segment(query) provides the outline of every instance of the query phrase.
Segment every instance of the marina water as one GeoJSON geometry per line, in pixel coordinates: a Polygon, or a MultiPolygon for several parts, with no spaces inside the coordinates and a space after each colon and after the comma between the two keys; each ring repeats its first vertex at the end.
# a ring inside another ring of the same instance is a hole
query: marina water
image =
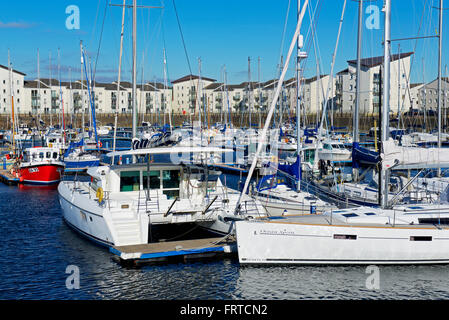
{"type": "MultiPolygon", "coordinates": [[[[270,266],[266,267],[240,266],[237,259],[231,259],[200,262],[150,265],[139,268],[126,268],[117,263],[106,249],[99,247],[84,239],[70,229],[63,221],[56,188],[6,186],[0,183],[0,221],[2,262],[0,266],[0,299],[65,300],[79,299],[98,300],[108,299],[193,300],[255,300],[344,299],[447,299],[449,295],[449,266],[443,265],[407,266],[378,266],[378,274],[365,266],[270,266]],[[79,288],[70,288],[67,284],[74,266],[79,272],[79,288]]],[[[227,179],[227,183],[239,181],[235,176],[227,179]]]]}

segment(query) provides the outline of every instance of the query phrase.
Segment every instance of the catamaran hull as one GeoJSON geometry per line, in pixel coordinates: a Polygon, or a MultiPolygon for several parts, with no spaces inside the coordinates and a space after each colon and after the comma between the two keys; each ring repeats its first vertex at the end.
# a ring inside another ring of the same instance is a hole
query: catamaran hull
{"type": "Polygon", "coordinates": [[[362,227],[327,225],[310,225],[290,223],[284,223],[278,220],[270,222],[240,221],[236,222],[236,232],[239,260],[241,264],[436,264],[449,263],[449,230],[445,228],[439,228],[375,227],[362,227]]]}
{"type": "Polygon", "coordinates": [[[76,199],[72,199],[68,189],[62,182],[58,185],[59,200],[62,210],[64,220],[68,226],[84,237],[100,245],[108,247],[113,246],[113,238],[104,217],[99,212],[95,212],[93,208],[88,208],[80,203],[77,203],[76,199]]]}

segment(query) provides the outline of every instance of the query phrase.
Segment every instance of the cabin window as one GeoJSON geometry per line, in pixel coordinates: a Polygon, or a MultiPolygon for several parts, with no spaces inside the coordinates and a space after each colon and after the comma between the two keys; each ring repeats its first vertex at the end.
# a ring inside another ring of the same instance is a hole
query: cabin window
{"type": "Polygon", "coordinates": [[[343,214],[341,215],[347,218],[353,217],[357,217],[358,215],[354,213],[350,213],[346,214],[343,214]]]}
{"type": "Polygon", "coordinates": [[[432,236],[410,236],[410,241],[432,241],[432,236]]]}
{"type": "Polygon", "coordinates": [[[174,198],[179,196],[180,176],[180,171],[178,170],[164,170],[163,169],[162,174],[163,194],[165,194],[166,195],[168,199],[174,199],[174,198]]]}
{"type": "Polygon", "coordinates": [[[51,152],[47,152],[46,154],[46,158],[49,159],[51,159],[51,152]]]}
{"type": "Polygon", "coordinates": [[[163,188],[166,189],[179,188],[180,180],[180,174],[178,170],[164,170],[163,172],[162,170],[163,188]]]}
{"type": "Polygon", "coordinates": [[[376,214],[371,212],[367,212],[367,213],[364,214],[368,216],[376,215],[376,214]]]}
{"type": "Polygon", "coordinates": [[[122,192],[139,191],[140,187],[140,172],[138,171],[125,171],[120,173],[120,191],[122,192]]]}
{"type": "Polygon", "coordinates": [[[58,153],[56,152],[53,153],[53,158],[56,159],[58,158],[58,153]]]}
{"type": "Polygon", "coordinates": [[[332,150],[332,148],[330,144],[324,144],[323,148],[327,150],[332,150]]]}
{"type": "Polygon", "coordinates": [[[42,159],[44,158],[44,153],[42,152],[39,153],[39,158],[42,159]]]}
{"type": "MultiPolygon", "coordinates": [[[[160,189],[160,171],[150,171],[149,176],[150,174],[150,186],[149,184],[150,189],[160,189]]],[[[144,172],[143,175],[143,189],[148,189],[148,172],[144,172]]]]}
{"type": "Polygon", "coordinates": [[[357,236],[355,235],[339,234],[334,234],[334,239],[352,240],[356,240],[357,238],[357,236]]]}
{"type": "Polygon", "coordinates": [[[419,224],[434,224],[438,225],[441,224],[448,225],[449,223],[449,218],[418,218],[419,224]]]}

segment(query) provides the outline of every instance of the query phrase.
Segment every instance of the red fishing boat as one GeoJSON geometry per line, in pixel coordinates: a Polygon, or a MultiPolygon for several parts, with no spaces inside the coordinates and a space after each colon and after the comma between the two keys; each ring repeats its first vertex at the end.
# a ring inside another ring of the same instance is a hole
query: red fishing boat
{"type": "Polygon", "coordinates": [[[48,185],[58,183],[61,179],[64,169],[64,163],[60,158],[60,151],[58,148],[40,147],[29,148],[24,151],[16,172],[16,175],[19,179],[21,183],[43,185],[48,185]]]}

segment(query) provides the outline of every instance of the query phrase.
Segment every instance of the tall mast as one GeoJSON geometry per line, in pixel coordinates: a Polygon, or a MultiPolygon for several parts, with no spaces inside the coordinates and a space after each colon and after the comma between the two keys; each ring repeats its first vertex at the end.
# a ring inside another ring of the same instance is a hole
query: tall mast
{"type": "MultiPolygon", "coordinates": [[[[300,110],[301,106],[300,84],[301,78],[301,60],[307,58],[307,53],[301,51],[303,44],[303,36],[299,32],[297,40],[297,44],[296,75],[296,113],[297,147],[297,162],[299,167],[298,172],[299,176],[297,178],[297,192],[301,191],[300,190],[300,184],[301,176],[300,178],[301,166],[301,156],[302,158],[301,149],[301,114],[300,110]]],[[[299,23],[300,16],[301,12],[301,0],[297,0],[297,23],[299,23]]]]}
{"type": "Polygon", "coordinates": [[[249,119],[249,128],[251,128],[251,86],[251,79],[250,62],[250,57],[248,57],[248,83],[247,87],[248,97],[248,101],[249,119]]]}
{"type": "MultiPolygon", "coordinates": [[[[167,74],[167,69],[166,64],[167,66],[166,56],[166,52],[164,47],[163,52],[164,71],[164,89],[163,87],[164,96],[165,108],[167,108],[167,103],[168,99],[167,94],[168,83],[167,74]]],[[[169,120],[170,130],[172,129],[172,116],[171,111],[172,105],[170,102],[170,106],[168,109],[169,116],[169,120]]]]}
{"type": "MultiPolygon", "coordinates": [[[[384,64],[383,83],[384,87],[383,94],[383,101],[381,139],[381,148],[382,152],[385,152],[384,147],[384,143],[388,140],[389,134],[389,115],[390,93],[390,63],[391,59],[390,55],[391,43],[391,29],[390,25],[391,17],[391,0],[385,0],[384,13],[385,11],[384,44],[384,64]]],[[[388,172],[382,164],[381,173],[381,179],[382,183],[378,186],[381,188],[381,204],[382,208],[386,208],[388,203],[388,172]]]]}
{"type": "MultiPolygon", "coordinates": [[[[438,94],[438,143],[438,148],[441,148],[441,93],[441,71],[442,49],[442,22],[443,4],[443,0],[439,0],[439,36],[438,34],[439,41],[438,65],[438,86],[437,90],[438,94]]],[[[441,172],[441,168],[438,168],[438,176],[440,176],[441,172]]]]}
{"type": "Polygon", "coordinates": [[[10,59],[10,52],[8,48],[8,61],[9,75],[10,89],[11,105],[11,109],[12,129],[12,136],[13,152],[14,156],[16,154],[15,139],[15,119],[14,100],[13,81],[12,65],[10,59]]]}
{"type": "MultiPolygon", "coordinates": [[[[39,103],[39,110],[40,108],[40,58],[39,47],[37,50],[37,74],[38,78],[37,85],[37,100],[39,103]]],[[[36,112],[39,113],[39,111],[36,112]]]]}
{"type": "MultiPolygon", "coordinates": [[[[359,111],[361,103],[360,87],[361,83],[361,50],[362,38],[363,0],[359,0],[358,23],[358,28],[357,51],[357,59],[356,82],[356,101],[355,108],[353,116],[353,148],[358,147],[359,141],[359,111]]],[[[358,181],[358,169],[354,166],[357,164],[353,161],[353,181],[358,181]]]]}
{"type": "Polygon", "coordinates": [[[295,33],[291,42],[287,56],[286,62],[283,68],[280,76],[277,85],[265,123],[264,127],[259,137],[258,145],[257,150],[255,154],[250,168],[242,191],[240,195],[236,205],[235,212],[238,212],[241,202],[243,195],[246,195],[254,171],[257,163],[258,158],[264,146],[263,141],[267,134],[273,115],[277,100],[279,96],[284,79],[288,68],[287,68],[298,38],[300,31],[304,15],[308,4],[308,0],[305,0],[305,3],[302,8],[296,27],[295,33]]]}
{"type": "Polygon", "coordinates": [[[81,65],[81,81],[80,86],[81,92],[80,90],[81,101],[82,117],[81,130],[83,136],[85,128],[84,130],[85,123],[84,125],[85,118],[84,99],[84,67],[83,48],[83,43],[81,39],[80,43],[80,47],[81,65]]]}
{"type": "Polygon", "coordinates": [[[76,124],[73,120],[75,116],[75,111],[73,102],[72,85],[72,70],[70,66],[69,69],[69,107],[68,109],[72,111],[71,120],[72,129],[76,129],[76,124]]]}
{"type": "Polygon", "coordinates": [[[52,72],[51,55],[51,50],[49,53],[49,78],[50,76],[49,82],[50,100],[50,111],[49,109],[50,117],[50,127],[52,127],[53,126],[52,121],[53,104],[52,101],[52,72]]]}
{"type": "MultiPolygon", "coordinates": [[[[258,126],[259,130],[261,128],[261,124],[262,102],[262,98],[261,81],[261,76],[260,61],[260,57],[258,57],[258,78],[259,96],[259,111],[258,109],[259,117],[259,122],[258,126]]],[[[301,0],[297,0],[299,1],[301,0]]]]}
{"type": "Polygon", "coordinates": [[[132,82],[133,80],[132,89],[132,137],[135,138],[137,137],[137,99],[136,95],[137,89],[136,87],[137,83],[137,1],[133,0],[133,22],[132,45],[133,64],[132,69],[132,82]]]}
{"type": "MultiPolygon", "coordinates": [[[[115,152],[116,148],[116,136],[118,121],[118,113],[120,109],[120,90],[121,70],[122,58],[123,46],[124,30],[125,8],[126,0],[123,0],[122,15],[121,33],[120,42],[119,66],[118,73],[117,89],[116,96],[116,107],[115,118],[114,127],[113,148],[113,152],[115,152]]],[[[112,164],[114,164],[114,156],[112,156],[111,163],[112,164]]]]}

